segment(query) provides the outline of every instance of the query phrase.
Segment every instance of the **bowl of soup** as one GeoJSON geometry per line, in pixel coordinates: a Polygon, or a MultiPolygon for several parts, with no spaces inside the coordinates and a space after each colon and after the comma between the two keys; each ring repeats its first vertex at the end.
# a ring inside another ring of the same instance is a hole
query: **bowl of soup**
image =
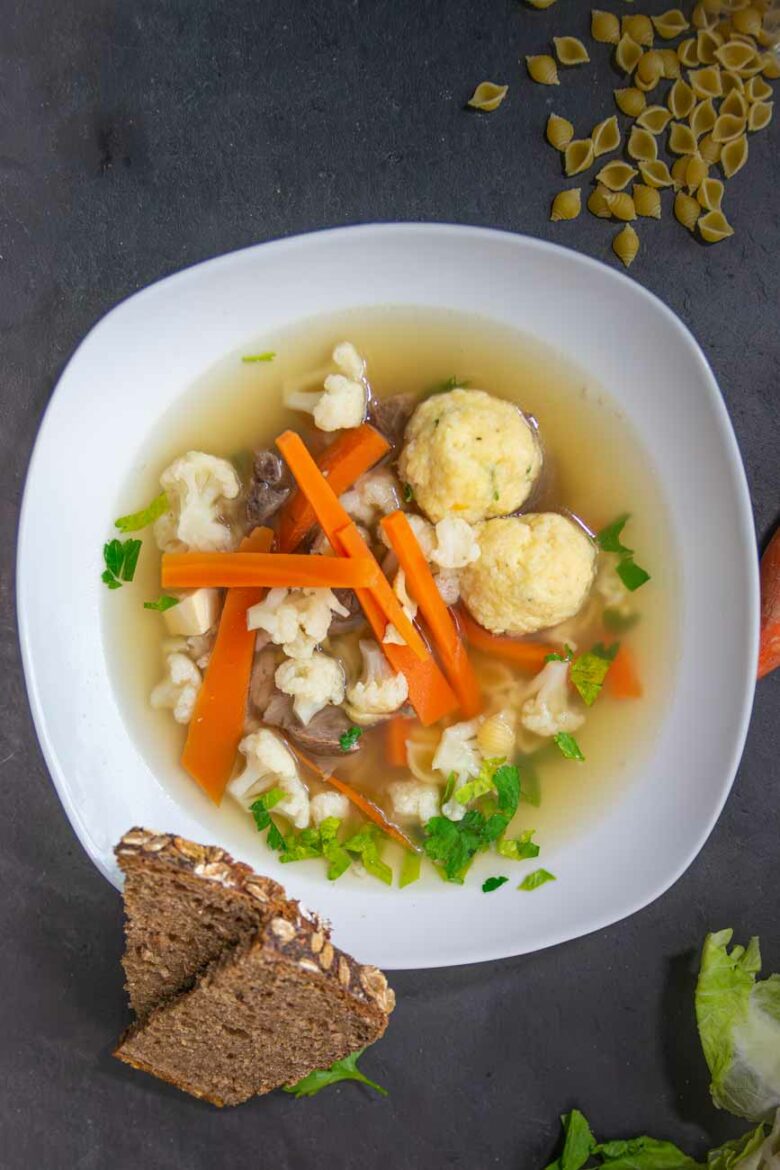
{"type": "Polygon", "coordinates": [[[92,859],[116,883],[111,846],[132,823],[219,844],[335,919],[343,941],[389,967],[444,965],[522,953],[601,927],[648,903],[681,874],[702,846],[728,793],[743,743],[755,674],[758,587],[750,508],[739,454],[714,378],[692,336],[662,304],[624,276],[566,250],[504,233],[433,225],[385,225],[321,233],[238,252],[161,281],[113,310],[84,341],[62,377],[43,423],[30,470],[20,533],[18,609],[28,687],[41,743],[67,813],[92,859]]]}

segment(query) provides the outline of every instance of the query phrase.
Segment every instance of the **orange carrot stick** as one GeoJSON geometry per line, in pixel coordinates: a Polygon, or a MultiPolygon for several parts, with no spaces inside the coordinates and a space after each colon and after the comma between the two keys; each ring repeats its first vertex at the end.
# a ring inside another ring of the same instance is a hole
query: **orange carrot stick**
{"type": "Polygon", "coordinates": [[[522,669],[533,671],[542,670],[547,656],[559,648],[550,644],[526,641],[506,636],[494,635],[481,626],[461,607],[458,614],[458,620],[468,641],[474,648],[487,654],[506,659],[522,669]]]}
{"type": "Polygon", "coordinates": [[[468,720],[479,714],[483,706],[479,685],[465,647],[448,609],[441,597],[425,557],[407,518],[402,511],[397,511],[381,520],[381,526],[406,575],[408,585],[427,625],[445,673],[458,699],[462,714],[468,720]]]}
{"type": "Polygon", "coordinates": [[[407,717],[396,715],[385,723],[385,757],[388,764],[395,767],[407,767],[408,763],[407,748],[407,740],[416,721],[407,717]]]}
{"type": "MultiPolygon", "coordinates": [[[[369,424],[364,424],[359,427],[343,431],[335,441],[324,450],[317,461],[318,467],[337,496],[349,489],[359,477],[367,471],[389,451],[390,447],[384,437],[369,424]]],[[[278,543],[281,552],[292,552],[302,542],[316,522],[316,515],[303,491],[296,491],[280,511],[278,543]]]]}
{"type": "MultiPolygon", "coordinates": [[[[243,735],[246,705],[256,637],[256,632],[247,630],[246,610],[261,601],[265,590],[257,587],[228,589],[216,639],[195,707],[181,759],[183,767],[216,804],[220,803],[233,768],[239,743],[243,735]]],[[[273,542],[273,534],[269,528],[257,528],[240,544],[243,552],[268,552],[273,542]]]]}
{"type": "Polygon", "coordinates": [[[780,665],[780,527],[771,538],[761,560],[760,578],[761,594],[760,644],[758,670],[758,678],[762,678],[780,665]]]}
{"type": "Polygon", "coordinates": [[[372,557],[357,557],[347,560],[341,557],[271,553],[194,553],[162,554],[162,585],[163,589],[211,587],[284,587],[293,588],[320,587],[353,589],[372,587],[380,576],[379,566],[372,557]]]}
{"type": "Polygon", "coordinates": [[[606,676],[605,683],[607,692],[616,698],[621,699],[640,698],[643,690],[632,652],[622,643],[617,654],[610,666],[606,676]]]}

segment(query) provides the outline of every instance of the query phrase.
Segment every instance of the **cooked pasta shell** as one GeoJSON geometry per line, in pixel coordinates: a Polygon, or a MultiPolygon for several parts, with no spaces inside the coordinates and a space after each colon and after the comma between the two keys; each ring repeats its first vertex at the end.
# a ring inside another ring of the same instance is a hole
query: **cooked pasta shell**
{"type": "Polygon", "coordinates": [[[671,122],[667,144],[668,150],[675,154],[682,155],[690,155],[697,152],[697,137],[689,126],[681,122],[671,122]]]}
{"type": "Polygon", "coordinates": [[[639,162],[639,170],[646,185],[655,188],[659,188],[668,187],[673,185],[673,180],[667,164],[662,159],[649,162],[639,162]]]}
{"type": "Polygon", "coordinates": [[[564,156],[564,165],[565,173],[569,176],[581,173],[589,168],[594,160],[593,142],[590,138],[582,140],[573,140],[565,147],[564,156]]]}
{"type": "Polygon", "coordinates": [[[556,150],[563,151],[567,145],[571,142],[574,134],[574,128],[571,122],[566,119],[555,114],[550,114],[548,118],[546,129],[546,136],[548,141],[556,150]]]}
{"type": "Polygon", "coordinates": [[[747,7],[739,9],[732,14],[731,21],[733,27],[736,31],[750,36],[755,37],[762,31],[762,13],[755,5],[748,5],[747,7]]]}
{"type": "Polygon", "coordinates": [[[508,86],[485,81],[479,84],[467,104],[471,108],[486,112],[494,111],[503,101],[508,91],[508,86]]]}
{"type": "Polygon", "coordinates": [[[771,120],[773,113],[773,102],[758,101],[752,104],[749,109],[747,120],[747,127],[749,131],[755,132],[765,128],[771,120]]]}
{"type": "Polygon", "coordinates": [[[722,149],[721,144],[715,142],[711,134],[707,134],[699,140],[698,149],[701,156],[707,164],[714,165],[720,161],[722,149]]]}
{"type": "Polygon", "coordinates": [[[616,103],[621,111],[628,116],[635,117],[645,109],[646,105],[646,99],[644,93],[634,86],[621,89],[613,90],[616,103]]]}
{"type": "Polygon", "coordinates": [[[578,38],[570,36],[553,37],[556,55],[560,64],[567,66],[573,66],[586,63],[590,60],[586,47],[578,38]]]}
{"type": "Polygon", "coordinates": [[[692,232],[701,213],[701,207],[695,198],[681,191],[675,195],[674,206],[674,214],[678,221],[690,231],[692,232]]]}
{"type": "Polygon", "coordinates": [[[631,130],[627,146],[628,155],[638,161],[652,161],[658,157],[658,147],[655,137],[647,130],[634,126],[631,130]]]}
{"type": "Polygon", "coordinates": [[[636,67],[635,74],[635,82],[636,86],[646,92],[656,87],[663,75],[663,61],[658,50],[650,50],[643,54],[636,67]]]}
{"type": "Polygon", "coordinates": [[[720,164],[726,178],[730,179],[744,166],[748,158],[749,150],[747,138],[745,134],[723,145],[720,158],[720,164]]]}
{"type": "Polygon", "coordinates": [[[703,181],[697,191],[697,199],[699,203],[705,210],[716,211],[720,210],[725,188],[723,183],[719,179],[707,177],[703,181]]]}
{"type": "Polygon", "coordinates": [[[641,47],[627,35],[623,33],[616,47],[615,54],[615,62],[619,68],[629,75],[637,66],[643,55],[641,47]]]}
{"type": "Polygon", "coordinates": [[[697,138],[705,134],[709,134],[713,128],[717,119],[717,115],[711,99],[706,99],[698,104],[691,115],[689,120],[689,124],[694,134],[697,138]]]}
{"type": "Polygon", "coordinates": [[[720,71],[716,65],[692,71],[688,75],[689,82],[696,96],[702,99],[720,97],[722,93],[722,85],[720,71]]]}
{"type": "Polygon", "coordinates": [[[642,46],[649,47],[653,45],[654,37],[654,28],[653,23],[647,15],[637,14],[630,14],[622,17],[621,24],[622,33],[628,35],[633,41],[642,46]]]}
{"type": "Polygon", "coordinates": [[[648,107],[639,116],[635,121],[638,127],[655,135],[661,134],[670,121],[672,116],[669,110],[662,106],[658,105],[648,107]]]}
{"type": "Polygon", "coordinates": [[[591,135],[594,151],[594,156],[598,157],[617,149],[622,141],[616,116],[612,116],[598,123],[593,129],[591,135]]]}
{"type": "Polygon", "coordinates": [[[677,56],[681,63],[687,67],[694,67],[698,65],[699,61],[697,47],[697,43],[695,38],[688,38],[680,43],[677,47],[677,56]]]}
{"type": "Polygon", "coordinates": [[[637,169],[618,159],[607,164],[597,173],[596,178],[601,184],[611,192],[622,191],[637,174],[637,169]]]}
{"type": "Polygon", "coordinates": [[[610,210],[612,216],[618,220],[629,221],[636,219],[636,211],[633,199],[627,192],[623,191],[613,192],[607,191],[604,196],[605,201],[610,210]]]}
{"type": "Polygon", "coordinates": [[[698,154],[689,157],[687,164],[685,176],[685,186],[690,194],[694,194],[704,180],[707,178],[709,170],[707,163],[698,154]]]}
{"type": "Polygon", "coordinates": [[[483,757],[487,759],[510,759],[514,756],[516,735],[516,721],[513,711],[503,710],[486,718],[479,728],[476,735],[477,744],[483,757]]]}
{"type": "Polygon", "coordinates": [[[543,85],[556,85],[560,84],[555,60],[550,55],[532,55],[526,57],[527,70],[532,80],[543,85]]]}
{"type": "Polygon", "coordinates": [[[673,84],[667,96],[667,103],[672,115],[676,118],[686,118],[694,108],[696,103],[696,98],[690,86],[680,78],[673,84]]]}
{"type": "Polygon", "coordinates": [[[615,254],[622,262],[628,268],[636,257],[640,248],[639,238],[636,231],[627,223],[614,238],[612,242],[612,248],[615,254]]]}
{"type": "Polygon", "coordinates": [[[742,78],[736,74],[729,71],[722,71],[721,78],[721,82],[724,96],[729,96],[733,91],[742,96],[745,87],[742,78]]]}
{"type": "Polygon", "coordinates": [[[748,102],[765,101],[769,100],[773,94],[772,88],[764,78],[760,76],[754,76],[745,84],[744,91],[748,102]]]}
{"type": "Polygon", "coordinates": [[[744,120],[747,116],[748,110],[748,103],[743,94],[734,89],[730,91],[721,103],[719,111],[720,116],[730,115],[740,117],[744,120]]]}
{"type": "Polygon", "coordinates": [[[720,32],[715,29],[704,29],[697,32],[697,54],[700,63],[704,65],[713,65],[716,61],[716,52],[724,45],[724,39],[720,32]]]}
{"type": "Polygon", "coordinates": [[[682,189],[684,187],[686,180],[689,156],[681,156],[671,165],[671,174],[675,191],[682,189]]]}
{"type": "Polygon", "coordinates": [[[716,50],[715,56],[720,65],[724,68],[744,76],[759,72],[761,68],[760,58],[754,46],[750,46],[740,41],[731,41],[716,50]]]}
{"type": "Polygon", "coordinates": [[[632,193],[637,216],[661,219],[661,198],[659,190],[643,184],[633,184],[632,193]]]}
{"type": "Polygon", "coordinates": [[[595,216],[602,218],[611,218],[611,212],[606,200],[606,195],[609,194],[608,189],[603,185],[599,183],[593,190],[588,198],[587,203],[588,210],[595,216]]]}
{"type": "Polygon", "coordinates": [[[657,34],[664,39],[673,39],[691,27],[680,8],[667,10],[659,16],[651,18],[657,34]]]}
{"type": "Polygon", "coordinates": [[[746,118],[742,116],[721,113],[717,118],[712,131],[712,136],[714,141],[723,143],[731,141],[737,138],[744,133],[746,125],[746,118]]]}
{"type": "Polygon", "coordinates": [[[700,216],[698,223],[699,234],[703,240],[709,243],[718,242],[732,235],[734,231],[720,210],[711,210],[700,216]]]}
{"type": "Polygon", "coordinates": [[[551,221],[570,220],[577,218],[581,211],[581,188],[572,188],[560,192],[553,198],[550,217],[551,221]]]}
{"type": "Polygon", "coordinates": [[[676,53],[673,49],[666,48],[662,48],[654,51],[658,53],[662,66],[662,75],[664,79],[674,80],[681,76],[681,65],[676,53]]]}
{"type": "Polygon", "coordinates": [[[770,52],[762,55],[761,60],[761,72],[765,78],[772,80],[780,79],[780,56],[774,52],[770,52]]]}
{"type": "Polygon", "coordinates": [[[591,36],[600,43],[617,44],[620,38],[620,22],[617,16],[609,12],[594,9],[591,13],[591,36]]]}

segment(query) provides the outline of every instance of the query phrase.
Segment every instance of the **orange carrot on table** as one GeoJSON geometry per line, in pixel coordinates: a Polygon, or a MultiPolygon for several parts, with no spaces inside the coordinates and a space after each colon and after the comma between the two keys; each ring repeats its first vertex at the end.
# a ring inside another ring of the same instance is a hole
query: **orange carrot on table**
{"type": "Polygon", "coordinates": [[[476,649],[511,662],[520,668],[531,671],[538,671],[543,668],[547,656],[560,648],[551,644],[527,641],[507,636],[493,634],[477,623],[473,619],[464,608],[460,607],[458,615],[459,622],[468,642],[476,649]]]}
{"type": "MultiPolygon", "coordinates": [[[[181,759],[183,767],[215,803],[219,805],[232,772],[239,743],[243,735],[247,697],[253,660],[256,631],[247,630],[246,610],[262,600],[265,590],[258,587],[228,589],[213,649],[198,696],[181,759]]],[[[267,528],[256,528],[240,545],[242,552],[267,553],[273,543],[273,532],[267,528]]]]}
{"type": "MultiPolygon", "coordinates": [[[[369,424],[364,424],[358,427],[346,430],[322,452],[317,461],[320,470],[337,496],[348,490],[360,476],[366,472],[391,449],[384,437],[369,424]]],[[[305,494],[300,490],[295,492],[281,510],[279,520],[278,546],[281,552],[292,552],[303,540],[318,520],[305,494]]]]}
{"type": "Polygon", "coordinates": [[[612,662],[606,675],[605,682],[606,690],[612,697],[620,699],[638,698],[642,696],[643,690],[632,652],[622,643],[616,656],[612,662]]]}
{"type": "Polygon", "coordinates": [[[162,554],[162,585],[163,589],[214,587],[281,587],[296,588],[319,587],[354,589],[372,587],[380,575],[379,567],[371,555],[346,559],[340,557],[274,553],[248,553],[242,551],[235,553],[221,552],[162,554]]]}
{"type": "Polygon", "coordinates": [[[761,678],[780,666],[780,527],[770,540],[761,559],[760,576],[761,600],[760,631],[760,644],[757,678],[761,678]]]}
{"type": "Polygon", "coordinates": [[[400,715],[394,715],[385,724],[385,757],[388,764],[395,767],[408,767],[407,741],[412,729],[418,723],[414,719],[400,715]]]}
{"type": "Polygon", "coordinates": [[[461,711],[467,720],[479,714],[483,706],[479,685],[464,644],[447,606],[442,599],[425,557],[406,516],[402,511],[397,511],[381,520],[381,526],[405,573],[407,585],[418,604],[449,682],[457,696],[461,711]]]}

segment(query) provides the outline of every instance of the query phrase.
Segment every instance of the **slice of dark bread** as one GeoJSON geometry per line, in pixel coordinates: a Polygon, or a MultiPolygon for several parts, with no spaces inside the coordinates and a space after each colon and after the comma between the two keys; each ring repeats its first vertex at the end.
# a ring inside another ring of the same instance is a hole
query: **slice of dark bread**
{"type": "Polygon", "coordinates": [[[315,1069],[326,1067],[381,1037],[396,999],[384,976],[376,967],[362,966],[333,947],[324,931],[301,915],[295,922],[277,915],[253,939],[245,939],[228,949],[197,980],[193,988],[168,1001],[127,1031],[114,1053],[119,1059],[218,1106],[239,1104],[251,1097],[294,1082],[315,1069]]]}
{"type": "Polygon", "coordinates": [[[235,860],[221,848],[203,846],[179,837],[136,827],[124,835],[114,851],[125,877],[124,894],[126,948],[123,963],[131,1006],[140,1019],[167,1000],[192,987],[198,975],[223,952],[243,940],[253,938],[274,916],[297,921],[299,910],[297,904],[288,900],[282,887],[271,879],[259,876],[248,866],[235,860]]]}

